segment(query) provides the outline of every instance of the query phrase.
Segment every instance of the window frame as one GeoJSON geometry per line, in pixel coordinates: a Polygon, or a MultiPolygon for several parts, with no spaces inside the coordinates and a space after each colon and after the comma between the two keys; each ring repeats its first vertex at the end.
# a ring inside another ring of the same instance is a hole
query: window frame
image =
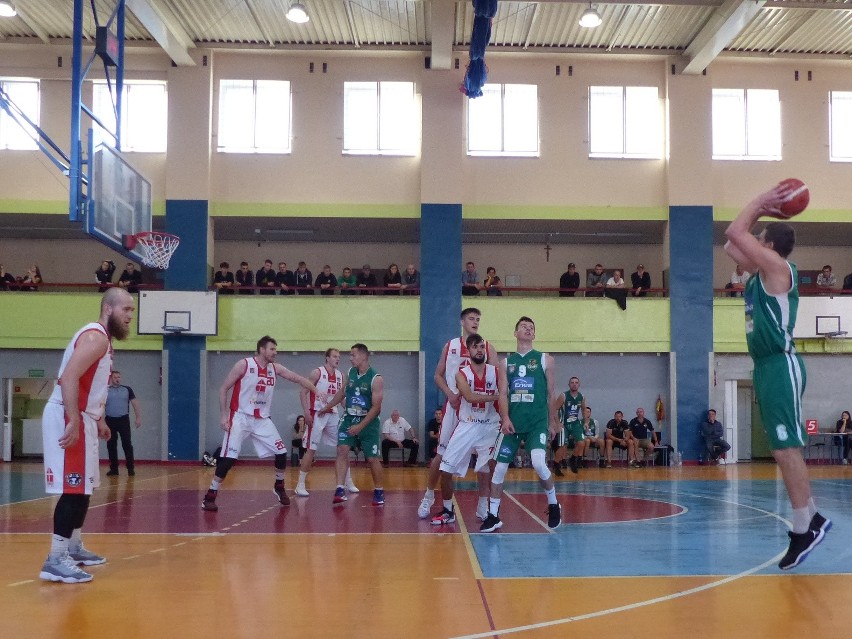
{"type": "Polygon", "coordinates": [[[590,85],[588,89],[588,157],[593,159],[660,160],[665,157],[666,142],[665,135],[666,129],[662,101],[660,94],[660,87],[655,85],[590,85]],[[613,89],[621,89],[621,151],[593,151],[593,132],[592,128],[593,96],[593,91],[600,88],[613,89]],[[630,110],[629,103],[629,89],[646,89],[655,91],[655,106],[657,125],[657,135],[658,139],[653,152],[645,150],[641,152],[632,152],[627,150],[630,137],[628,129],[631,118],[627,117],[630,110]]]}
{"type": "Polygon", "coordinates": [[[344,81],[342,154],[354,156],[416,157],[419,153],[422,139],[422,121],[417,95],[417,86],[415,82],[403,80],[389,80],[381,81],[361,80],[361,81],[344,81]],[[349,92],[348,85],[375,85],[376,89],[375,98],[376,110],[375,114],[376,124],[376,148],[347,148],[347,141],[346,137],[348,112],[347,103],[349,92]],[[406,141],[410,144],[410,148],[383,146],[382,135],[383,124],[382,107],[382,84],[410,85],[411,89],[410,125],[416,128],[416,132],[412,132],[410,138],[406,141]]]}
{"type": "Polygon", "coordinates": [[[783,127],[781,109],[781,98],[779,89],[749,88],[730,88],[714,87],[711,92],[711,160],[726,161],[755,161],[778,162],[783,160],[783,127]],[[755,145],[754,141],[750,142],[749,125],[750,120],[748,98],[750,92],[773,92],[777,97],[777,154],[762,155],[749,152],[749,147],[755,145]],[[734,155],[717,153],[715,147],[716,134],[715,129],[715,121],[716,97],[717,91],[742,92],[742,112],[743,141],[744,154],[734,155]]]}
{"type": "Polygon", "coordinates": [[[223,78],[219,81],[218,91],[216,137],[216,153],[241,154],[290,155],[293,151],[293,90],[291,81],[279,79],[261,79],[223,78]],[[247,146],[240,145],[228,146],[221,144],[223,124],[223,85],[227,82],[251,82],[252,88],[252,125],[253,137],[252,144],[247,146]],[[258,131],[258,111],[259,107],[258,94],[258,86],[260,82],[261,87],[275,84],[286,85],[288,110],[285,135],[286,142],[285,146],[272,146],[266,147],[258,145],[258,140],[263,139],[266,134],[266,130],[258,131]]]}
{"type": "MultiPolygon", "coordinates": [[[[164,154],[168,152],[168,82],[164,80],[123,80],[122,110],[121,153],[129,153],[164,154]],[[144,139],[149,138],[148,132],[153,127],[146,125],[144,133],[131,132],[132,121],[131,112],[133,97],[133,88],[143,86],[158,86],[163,88],[164,113],[160,114],[165,128],[162,133],[158,133],[157,141],[163,145],[134,145],[130,143],[135,139],[144,139]]],[[[102,122],[105,115],[97,110],[99,91],[106,90],[112,96],[116,88],[114,82],[112,91],[109,91],[109,84],[104,80],[93,80],[92,110],[102,122]]],[[[99,140],[111,146],[115,146],[116,141],[112,133],[102,129],[98,124],[93,122],[95,141],[99,140]]],[[[111,99],[112,109],[109,120],[115,122],[115,102],[111,99]]]]}
{"type": "Polygon", "coordinates": [[[849,140],[847,144],[849,155],[835,155],[834,145],[835,127],[835,112],[834,107],[835,95],[840,96],[842,95],[849,105],[849,111],[852,112],[852,91],[834,90],[829,90],[829,162],[847,163],[852,162],[852,125],[846,127],[849,131],[849,140]]]}
{"type": "MultiPolygon", "coordinates": [[[[26,135],[28,142],[25,146],[9,145],[16,140],[18,135],[23,135],[17,130],[19,126],[18,122],[7,114],[4,110],[0,109],[0,122],[6,125],[0,127],[0,151],[39,151],[39,145],[31,136],[39,137],[36,130],[29,131],[26,135]],[[9,140],[7,131],[16,131],[9,140]]],[[[35,86],[35,94],[36,110],[35,114],[24,113],[33,122],[36,127],[40,127],[41,101],[41,93],[40,80],[36,78],[2,77],[0,81],[0,85],[4,85],[4,91],[8,93],[6,86],[10,84],[23,84],[35,86]]],[[[25,129],[29,130],[29,125],[25,125],[25,129]]]]}
{"type": "Polygon", "coordinates": [[[486,92],[493,91],[495,87],[500,87],[500,150],[481,149],[475,150],[471,149],[471,110],[472,100],[478,100],[482,98],[469,99],[467,100],[465,153],[469,157],[541,158],[541,124],[540,119],[541,107],[537,84],[519,83],[491,83],[482,88],[486,92]],[[506,109],[506,88],[517,86],[533,87],[535,91],[535,151],[506,151],[507,126],[506,109]]]}

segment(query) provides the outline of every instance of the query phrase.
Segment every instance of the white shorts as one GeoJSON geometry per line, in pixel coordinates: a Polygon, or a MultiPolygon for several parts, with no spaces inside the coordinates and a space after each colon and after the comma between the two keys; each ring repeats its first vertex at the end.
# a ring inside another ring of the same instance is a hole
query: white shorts
{"type": "Polygon", "coordinates": [[[59,446],[58,441],[64,433],[66,426],[64,407],[58,403],[48,402],[45,407],[42,422],[45,478],[45,491],[50,494],[80,494],[91,495],[94,488],[100,486],[99,461],[99,451],[96,420],[82,412],[81,437],[73,447],[64,449],[59,446]]]}
{"type": "Polygon", "coordinates": [[[451,406],[449,402],[445,402],[444,413],[439,433],[439,440],[437,448],[437,454],[443,457],[447,448],[448,443],[458,423],[458,415],[455,409],[451,406]]]}
{"type": "Polygon", "coordinates": [[[270,418],[258,418],[237,412],[231,415],[231,430],[224,435],[221,453],[223,457],[238,459],[244,441],[250,437],[258,457],[267,457],[280,454],[286,454],[287,450],[275,426],[270,418]]]}
{"type": "Polygon", "coordinates": [[[338,441],[338,431],[339,417],[336,412],[321,414],[312,412],[313,424],[307,428],[307,432],[303,440],[309,442],[308,449],[316,451],[321,442],[336,448],[338,441]]]}
{"type": "Polygon", "coordinates": [[[461,424],[456,427],[448,444],[440,465],[440,470],[461,477],[466,475],[471,455],[474,451],[477,455],[477,460],[475,472],[479,472],[486,467],[494,452],[497,438],[499,434],[499,422],[488,424],[461,424]]]}

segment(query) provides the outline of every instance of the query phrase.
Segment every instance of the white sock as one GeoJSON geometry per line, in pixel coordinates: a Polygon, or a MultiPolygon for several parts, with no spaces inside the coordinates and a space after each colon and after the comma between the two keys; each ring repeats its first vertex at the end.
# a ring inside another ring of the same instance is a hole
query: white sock
{"type": "Polygon", "coordinates": [[[435,493],[434,489],[427,489],[425,492],[424,498],[431,500],[434,500],[435,493]]]}
{"type": "Polygon", "coordinates": [[[51,544],[49,555],[53,557],[60,556],[68,552],[70,541],[71,540],[55,534],[52,535],[51,544]]]}
{"type": "Polygon", "coordinates": [[[501,499],[502,498],[489,498],[489,513],[496,516],[498,515],[501,499]]]}
{"type": "Polygon", "coordinates": [[[545,491],[547,499],[549,505],[557,503],[555,487],[545,491]]]}
{"type": "Polygon", "coordinates": [[[479,497],[478,502],[478,510],[487,510],[488,506],[488,497],[479,497]]]}
{"type": "Polygon", "coordinates": [[[218,477],[214,475],[214,476],[211,483],[210,490],[214,491],[218,491],[222,482],[222,480],[218,478],[218,477]]]}
{"type": "Polygon", "coordinates": [[[285,473],[284,470],[282,470],[276,469],[275,474],[275,480],[276,482],[281,481],[283,481],[285,477],[285,473]]]}
{"type": "Polygon", "coordinates": [[[443,502],[443,507],[447,510],[451,512],[453,511],[453,506],[452,499],[446,500],[448,499],[444,499],[443,502]]]}
{"type": "Polygon", "coordinates": [[[793,532],[799,534],[807,532],[811,517],[807,506],[802,508],[793,509],[793,532]]]}
{"type": "Polygon", "coordinates": [[[351,473],[351,469],[347,469],[346,477],[345,478],[345,482],[347,486],[351,486],[355,484],[353,482],[351,473]]]}
{"type": "Polygon", "coordinates": [[[298,486],[304,487],[305,485],[305,481],[307,476],[307,472],[299,471],[298,482],[298,486]]]}
{"type": "Polygon", "coordinates": [[[69,545],[69,548],[74,549],[78,549],[82,547],[81,532],[81,528],[73,529],[69,545]]]}
{"type": "Polygon", "coordinates": [[[807,505],[810,518],[811,518],[817,513],[817,509],[813,498],[811,497],[808,501],[807,505]]]}

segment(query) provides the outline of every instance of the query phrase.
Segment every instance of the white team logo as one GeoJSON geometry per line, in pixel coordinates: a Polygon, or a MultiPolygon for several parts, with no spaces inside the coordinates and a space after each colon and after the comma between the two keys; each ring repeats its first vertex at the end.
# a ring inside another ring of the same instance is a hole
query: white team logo
{"type": "Polygon", "coordinates": [[[782,424],[776,425],[776,435],[779,441],[786,441],[788,438],[788,434],[786,426],[782,424]]]}

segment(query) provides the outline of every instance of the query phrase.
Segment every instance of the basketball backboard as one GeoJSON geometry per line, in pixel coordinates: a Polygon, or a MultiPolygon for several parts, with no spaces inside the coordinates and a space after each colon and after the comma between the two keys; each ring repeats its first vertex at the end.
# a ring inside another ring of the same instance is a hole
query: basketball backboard
{"type": "Polygon", "coordinates": [[[131,249],[127,249],[127,237],[152,229],[152,197],[151,184],[114,149],[106,144],[100,144],[95,148],[91,162],[91,181],[85,223],[86,232],[111,248],[137,262],[142,262],[144,248],[137,244],[131,249]]]}
{"type": "Polygon", "coordinates": [[[137,330],[140,335],[151,334],[165,335],[170,334],[209,336],[218,335],[218,316],[217,293],[213,291],[141,291],[139,295],[138,324],[137,330]]]}
{"type": "Polygon", "coordinates": [[[805,338],[820,338],[846,331],[852,322],[852,296],[803,296],[799,298],[798,312],[793,337],[798,339],[805,338]]]}

